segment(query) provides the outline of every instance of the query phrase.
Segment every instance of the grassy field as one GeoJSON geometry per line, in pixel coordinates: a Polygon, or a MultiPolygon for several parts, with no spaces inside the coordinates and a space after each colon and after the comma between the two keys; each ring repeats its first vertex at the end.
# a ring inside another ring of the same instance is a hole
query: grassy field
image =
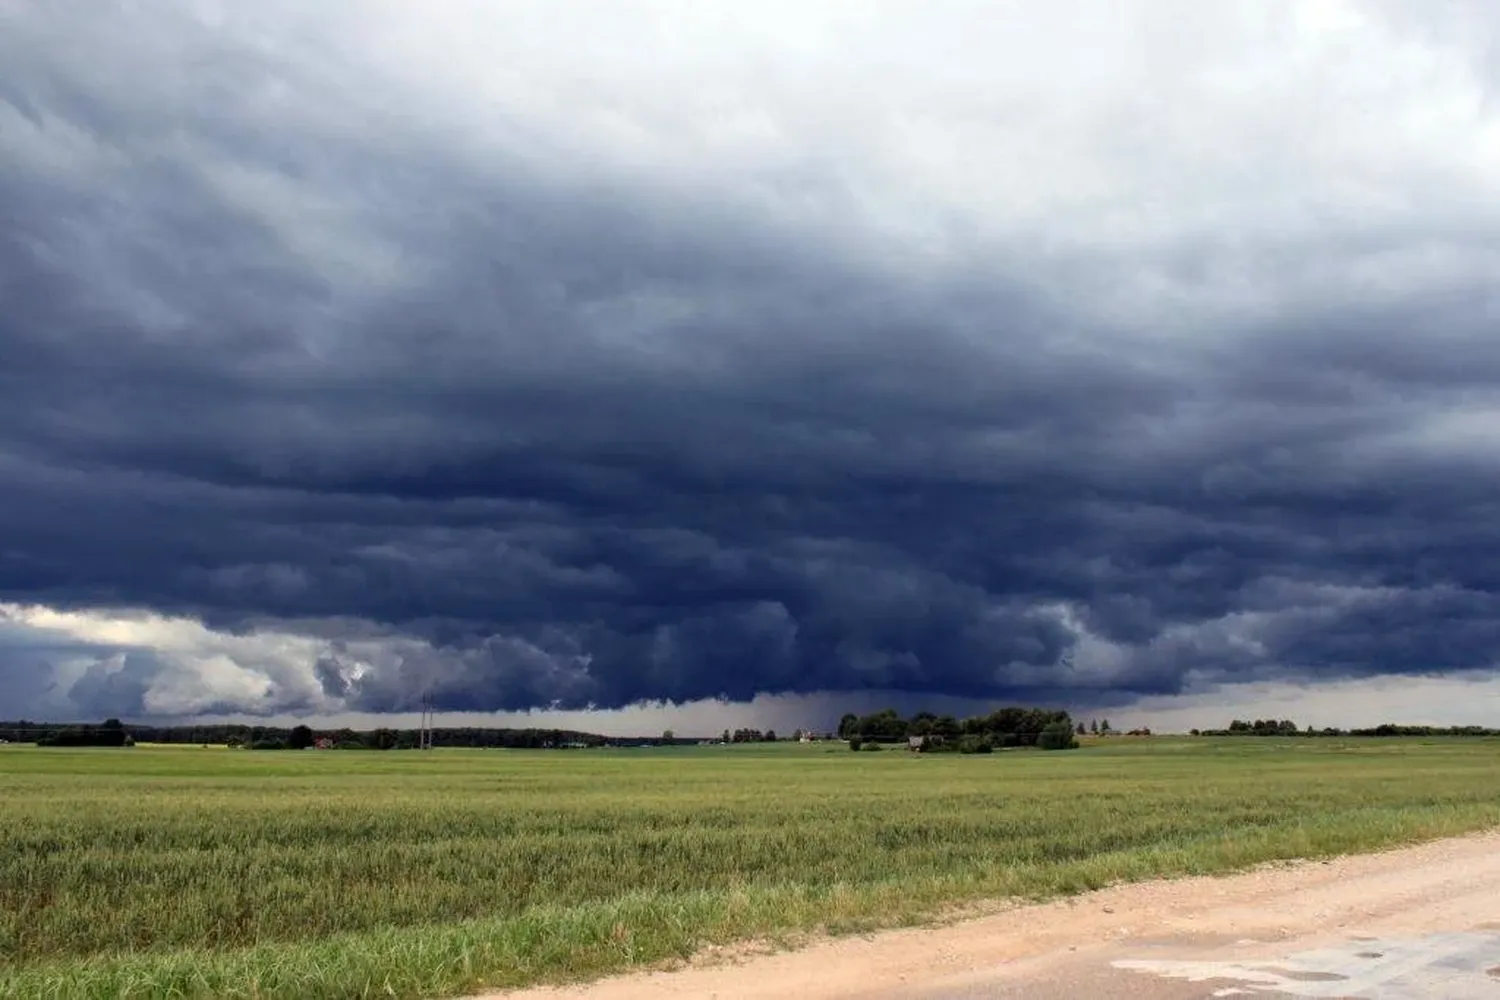
{"type": "Polygon", "coordinates": [[[1368,849],[1500,824],[1500,743],[1477,740],[1120,740],[1070,753],[1010,752],[986,756],[855,754],[830,745],[553,752],[439,750],[429,753],[256,753],[138,747],[124,750],[0,750],[0,997],[52,997],[429,997],[599,973],[689,954],[706,943],[824,928],[835,932],[920,920],[952,904],[997,897],[1041,897],[1153,876],[1223,871],[1271,859],[1368,849]]]}

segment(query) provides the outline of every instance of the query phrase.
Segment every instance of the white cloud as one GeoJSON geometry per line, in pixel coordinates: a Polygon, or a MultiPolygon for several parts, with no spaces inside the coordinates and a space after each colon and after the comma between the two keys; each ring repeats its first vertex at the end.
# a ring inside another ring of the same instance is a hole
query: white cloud
{"type": "Polygon", "coordinates": [[[319,708],[328,705],[311,674],[313,662],[331,646],[327,641],[286,632],[264,631],[243,635],[218,632],[195,620],[146,612],[76,611],[0,602],[0,633],[26,631],[34,645],[41,646],[48,640],[65,648],[91,648],[92,652],[70,652],[52,659],[51,697],[39,707],[66,711],[72,689],[98,663],[100,680],[124,670],[124,654],[135,650],[150,653],[157,666],[144,680],[141,711],[150,716],[190,716],[231,704],[266,710],[291,705],[319,708]]]}

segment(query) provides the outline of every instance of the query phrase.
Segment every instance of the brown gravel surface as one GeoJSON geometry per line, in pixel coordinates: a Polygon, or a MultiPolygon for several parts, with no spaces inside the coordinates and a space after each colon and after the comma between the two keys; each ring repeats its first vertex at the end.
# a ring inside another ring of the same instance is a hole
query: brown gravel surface
{"type": "Polygon", "coordinates": [[[883,932],[864,937],[820,939],[794,951],[702,959],[676,970],[629,974],[587,985],[496,994],[486,1000],[614,1000],[803,998],[923,998],[1071,996],[1082,990],[1120,996],[1164,998],[1215,996],[1206,988],[1119,968],[1143,957],[1251,962],[1330,945],[1400,935],[1500,931],[1500,830],[1369,855],[1275,864],[1242,874],[1124,885],[1046,904],[1014,907],[988,916],[937,927],[883,932]]]}

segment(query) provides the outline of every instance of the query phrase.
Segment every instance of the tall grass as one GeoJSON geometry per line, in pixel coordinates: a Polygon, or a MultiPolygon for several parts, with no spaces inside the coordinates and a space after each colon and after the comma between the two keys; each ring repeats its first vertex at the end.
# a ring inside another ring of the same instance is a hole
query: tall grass
{"type": "Polygon", "coordinates": [[[1500,744],[1486,741],[1123,740],[1069,754],[1018,752],[982,757],[851,754],[817,746],[613,751],[256,754],[173,750],[45,750],[11,747],[0,755],[0,997],[420,997],[592,974],[689,954],[706,943],[819,928],[838,930],[914,920],[950,904],[998,896],[1039,897],[1160,875],[1220,871],[1274,858],[1358,850],[1500,824],[1500,744]]]}

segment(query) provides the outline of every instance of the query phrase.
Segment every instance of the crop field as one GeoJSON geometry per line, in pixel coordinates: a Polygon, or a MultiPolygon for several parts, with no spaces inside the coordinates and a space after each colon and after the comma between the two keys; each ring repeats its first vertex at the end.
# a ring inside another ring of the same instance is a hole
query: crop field
{"type": "Polygon", "coordinates": [[[1500,825],[1500,743],[1485,739],[1119,739],[1075,751],[915,756],[901,750],[854,754],[835,744],[580,751],[256,752],[167,748],[53,750],[0,747],[0,997],[255,997],[268,998],[433,997],[591,975],[687,956],[706,944],[754,937],[788,941],[807,931],[846,931],[929,919],[965,902],[1076,892],[1121,880],[1228,870],[1272,859],[1362,850],[1500,825]]]}

